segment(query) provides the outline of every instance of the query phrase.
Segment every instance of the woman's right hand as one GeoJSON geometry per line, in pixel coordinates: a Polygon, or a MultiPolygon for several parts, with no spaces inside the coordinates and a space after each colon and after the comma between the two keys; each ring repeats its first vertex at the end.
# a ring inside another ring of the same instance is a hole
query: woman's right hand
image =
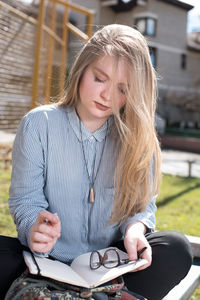
{"type": "Polygon", "coordinates": [[[61,224],[58,216],[45,210],[40,212],[37,219],[35,223],[32,227],[30,237],[30,246],[32,251],[34,251],[44,253],[50,251],[53,247],[60,236],[61,234],[61,224]]]}

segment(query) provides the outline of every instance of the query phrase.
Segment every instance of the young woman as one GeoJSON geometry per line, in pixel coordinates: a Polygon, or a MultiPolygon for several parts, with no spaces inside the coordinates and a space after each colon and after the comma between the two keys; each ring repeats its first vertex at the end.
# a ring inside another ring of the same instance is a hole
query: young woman
{"type": "Polygon", "coordinates": [[[1,266],[6,263],[7,269],[1,281],[1,288],[9,285],[25,268],[21,252],[24,246],[29,247],[34,252],[42,256],[50,255],[58,260],[68,263],[79,254],[115,245],[126,250],[131,260],[137,258],[137,251],[147,247],[141,256],[149,262],[138,271],[123,275],[128,288],[153,300],[160,299],[186,275],[191,265],[191,251],[188,243],[184,236],[176,232],[155,232],[155,201],[159,190],[160,178],[160,150],[154,126],[156,102],[156,77],[152,66],[146,41],[139,32],[127,26],[114,24],[107,26],[95,33],[89,42],[84,46],[76,60],[70,74],[64,98],[58,104],[42,106],[31,111],[23,118],[16,136],[13,151],[13,166],[9,200],[10,210],[17,227],[18,239],[1,237],[1,249],[12,249],[15,254],[11,260],[12,252],[1,254],[1,266]]]}

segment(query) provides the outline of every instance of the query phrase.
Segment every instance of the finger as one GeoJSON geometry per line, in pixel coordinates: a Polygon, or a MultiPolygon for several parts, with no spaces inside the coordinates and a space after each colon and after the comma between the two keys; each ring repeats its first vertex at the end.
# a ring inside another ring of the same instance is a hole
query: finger
{"type": "Polygon", "coordinates": [[[32,243],[48,243],[54,241],[54,238],[53,238],[48,235],[43,234],[39,232],[33,232],[31,236],[31,239],[32,243]]]}
{"type": "Polygon", "coordinates": [[[40,223],[44,223],[45,220],[46,222],[47,223],[51,223],[53,225],[58,223],[59,221],[59,217],[57,215],[45,210],[44,211],[40,211],[39,216],[38,214],[37,222],[40,223]]]}
{"type": "Polygon", "coordinates": [[[144,252],[144,253],[139,257],[145,259],[147,262],[148,263],[138,268],[137,271],[143,270],[150,266],[152,262],[152,252],[151,247],[147,247],[147,248],[144,252]]]}
{"type": "Polygon", "coordinates": [[[54,244],[55,243],[50,242],[52,243],[33,243],[31,247],[32,250],[38,252],[43,253],[47,252],[51,250],[54,244]]]}
{"type": "Polygon", "coordinates": [[[149,262],[148,262],[144,265],[130,272],[135,272],[143,270],[147,268],[151,265],[151,261],[149,262]]]}
{"type": "Polygon", "coordinates": [[[59,218],[57,215],[58,221],[58,222],[54,224],[52,224],[53,228],[59,233],[61,233],[61,223],[59,218]]]}
{"type": "Polygon", "coordinates": [[[50,241],[47,241],[47,239],[37,234],[37,236],[35,235],[32,239],[31,237],[31,242],[30,244],[31,248],[33,251],[42,252],[46,252],[50,251],[53,247],[57,240],[57,238],[50,238],[50,241]]]}
{"type": "Polygon", "coordinates": [[[144,265],[140,267],[135,270],[136,271],[144,270],[145,269],[151,265],[151,261],[148,262],[144,265]]]}
{"type": "MultiPolygon", "coordinates": [[[[36,223],[37,224],[43,224],[47,225],[57,232],[58,235],[58,237],[61,231],[61,225],[60,220],[58,216],[47,211],[41,211],[38,216],[36,223]]],[[[47,226],[45,231],[46,233],[47,228],[47,226]]]]}
{"type": "Polygon", "coordinates": [[[137,259],[137,248],[135,243],[131,243],[127,242],[126,244],[125,242],[125,247],[129,258],[130,260],[134,260],[137,259]]]}
{"type": "Polygon", "coordinates": [[[56,236],[56,238],[60,237],[60,231],[56,230],[51,224],[47,224],[43,223],[41,224],[37,224],[33,230],[34,232],[38,232],[44,234],[45,234],[53,238],[55,238],[56,236]]]}
{"type": "Polygon", "coordinates": [[[145,259],[149,262],[151,263],[152,259],[152,250],[150,246],[148,247],[147,248],[141,255],[140,258],[144,258],[145,259]]]}

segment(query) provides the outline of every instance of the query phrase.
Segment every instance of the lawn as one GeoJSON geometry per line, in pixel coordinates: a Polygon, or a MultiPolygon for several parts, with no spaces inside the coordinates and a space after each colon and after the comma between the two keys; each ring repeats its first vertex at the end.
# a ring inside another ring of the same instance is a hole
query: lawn
{"type": "Polygon", "coordinates": [[[10,183],[11,171],[11,169],[4,170],[4,164],[2,163],[0,163],[0,234],[3,235],[12,236],[16,236],[16,232],[14,223],[9,213],[7,198],[8,200],[8,191],[10,183]]]}
{"type": "MultiPolygon", "coordinates": [[[[163,175],[163,180],[161,188],[161,192],[157,202],[158,209],[156,214],[157,222],[156,230],[176,230],[185,234],[199,236],[200,220],[200,180],[196,178],[185,178],[177,176],[163,175]]],[[[9,214],[7,200],[11,174],[11,169],[5,170],[4,165],[0,162],[0,234],[11,236],[16,236],[15,226],[9,214]]],[[[190,300],[200,300],[200,290],[197,290],[190,300]]]]}
{"type": "Polygon", "coordinates": [[[160,195],[157,201],[157,206],[158,208],[156,216],[157,220],[157,230],[177,230],[185,234],[199,236],[200,220],[200,182],[199,178],[186,178],[177,176],[165,175],[164,174],[163,178],[160,195]]]}

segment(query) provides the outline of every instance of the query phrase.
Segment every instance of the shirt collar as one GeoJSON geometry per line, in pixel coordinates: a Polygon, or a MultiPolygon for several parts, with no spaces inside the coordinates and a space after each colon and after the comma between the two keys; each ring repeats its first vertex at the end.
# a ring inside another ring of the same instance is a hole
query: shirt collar
{"type": "Polygon", "coordinates": [[[79,122],[79,118],[76,112],[75,108],[67,108],[67,110],[69,122],[74,132],[79,140],[79,141],[83,140],[84,141],[92,137],[93,136],[99,142],[103,141],[106,135],[106,131],[108,135],[109,131],[110,132],[113,122],[113,117],[111,116],[108,120],[108,131],[107,128],[107,122],[100,128],[96,131],[92,133],[86,129],[82,122],[81,121],[82,139],[81,138],[80,127],[79,122]]]}

